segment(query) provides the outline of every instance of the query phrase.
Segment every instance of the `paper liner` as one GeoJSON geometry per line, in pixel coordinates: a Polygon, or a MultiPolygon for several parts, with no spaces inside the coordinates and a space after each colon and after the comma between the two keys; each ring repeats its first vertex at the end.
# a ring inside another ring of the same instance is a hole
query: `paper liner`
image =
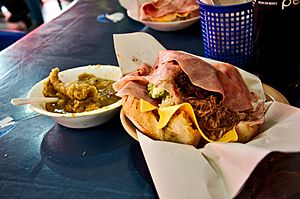
{"type": "MultiPolygon", "coordinates": [[[[160,198],[225,198],[232,198],[237,195],[249,176],[256,166],[266,155],[272,151],[291,152],[296,152],[300,151],[300,144],[299,146],[300,135],[299,131],[300,127],[300,110],[295,107],[277,102],[272,102],[265,115],[265,122],[262,128],[263,132],[251,141],[246,144],[236,143],[210,143],[201,149],[197,149],[192,146],[162,141],[155,141],[138,132],[139,141],[157,191],[160,198]]],[[[114,35],[115,48],[119,64],[122,70],[125,74],[132,71],[140,64],[144,62],[153,65],[160,50],[165,49],[157,40],[150,35],[145,33],[130,33],[128,34],[114,35]]],[[[263,91],[260,80],[254,75],[239,69],[247,85],[251,91],[255,92],[264,99],[263,91]]],[[[204,58],[203,59],[209,62],[215,61],[204,58]]]]}

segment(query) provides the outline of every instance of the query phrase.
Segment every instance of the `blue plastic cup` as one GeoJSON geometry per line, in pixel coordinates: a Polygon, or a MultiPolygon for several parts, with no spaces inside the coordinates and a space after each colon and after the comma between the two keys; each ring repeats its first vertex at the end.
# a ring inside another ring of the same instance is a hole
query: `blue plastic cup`
{"type": "Polygon", "coordinates": [[[217,60],[227,62],[239,67],[248,66],[253,60],[253,48],[254,44],[253,35],[253,17],[252,4],[251,2],[226,6],[220,6],[210,5],[204,4],[198,0],[197,1],[200,7],[200,16],[202,31],[202,36],[204,45],[204,49],[205,57],[211,58],[217,60]]]}

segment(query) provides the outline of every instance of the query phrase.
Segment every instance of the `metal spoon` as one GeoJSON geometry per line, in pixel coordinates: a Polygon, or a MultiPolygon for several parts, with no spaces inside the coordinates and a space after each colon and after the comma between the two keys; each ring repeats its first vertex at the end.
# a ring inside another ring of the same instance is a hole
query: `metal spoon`
{"type": "Polygon", "coordinates": [[[30,104],[39,103],[50,103],[58,101],[59,98],[51,97],[36,97],[34,98],[15,98],[11,99],[11,104],[17,106],[30,104]]]}

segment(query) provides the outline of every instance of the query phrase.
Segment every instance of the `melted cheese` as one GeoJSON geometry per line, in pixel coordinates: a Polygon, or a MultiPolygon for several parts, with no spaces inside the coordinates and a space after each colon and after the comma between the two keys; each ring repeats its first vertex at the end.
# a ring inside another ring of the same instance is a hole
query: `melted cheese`
{"type": "Polygon", "coordinates": [[[156,109],[159,108],[146,101],[142,99],[140,99],[140,111],[144,113],[145,112],[151,111],[156,109]]]}
{"type": "MultiPolygon", "coordinates": [[[[157,128],[160,129],[164,128],[167,125],[171,118],[175,113],[179,109],[187,113],[190,118],[197,128],[202,137],[209,142],[213,142],[215,141],[209,139],[203,132],[200,128],[195,115],[194,111],[192,107],[189,103],[184,103],[177,105],[172,106],[162,107],[159,108],[153,105],[146,101],[142,100],[140,100],[140,108],[141,112],[146,112],[154,110],[158,108],[159,120],[157,128]]],[[[222,136],[218,141],[219,142],[227,142],[236,141],[238,140],[238,136],[235,127],[229,131],[222,136]]]]}
{"type": "Polygon", "coordinates": [[[186,17],[190,14],[187,12],[185,13],[174,13],[170,14],[157,18],[152,17],[151,20],[151,21],[158,22],[168,22],[175,21],[177,17],[182,18],[182,17],[186,17]]]}

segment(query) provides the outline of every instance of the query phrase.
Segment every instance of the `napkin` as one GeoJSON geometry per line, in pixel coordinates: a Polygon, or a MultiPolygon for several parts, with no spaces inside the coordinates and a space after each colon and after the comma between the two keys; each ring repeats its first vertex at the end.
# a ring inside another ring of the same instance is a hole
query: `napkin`
{"type": "Polygon", "coordinates": [[[119,0],[120,5],[128,11],[129,11],[134,18],[137,19],[139,18],[139,4],[140,6],[143,2],[147,2],[146,1],[138,0],[119,0]]]}
{"type": "MultiPolygon", "coordinates": [[[[255,167],[267,154],[273,151],[290,152],[295,152],[300,151],[300,147],[299,143],[300,137],[299,131],[300,125],[300,109],[284,104],[277,102],[268,103],[268,109],[265,116],[265,122],[262,129],[262,133],[246,144],[238,143],[208,143],[204,148],[198,149],[192,146],[162,141],[155,141],[137,131],[139,141],[150,172],[157,191],[160,198],[211,198],[215,199],[232,198],[237,195],[255,167]]],[[[148,34],[137,32],[139,33],[119,34],[114,34],[114,40],[115,50],[119,64],[124,74],[131,72],[141,63],[147,63],[153,65],[157,56],[158,52],[164,48],[155,38],[148,34]]],[[[264,98],[260,80],[254,75],[239,69],[250,90],[264,98]]],[[[202,58],[209,62],[215,62],[213,60],[202,58]]]]}

